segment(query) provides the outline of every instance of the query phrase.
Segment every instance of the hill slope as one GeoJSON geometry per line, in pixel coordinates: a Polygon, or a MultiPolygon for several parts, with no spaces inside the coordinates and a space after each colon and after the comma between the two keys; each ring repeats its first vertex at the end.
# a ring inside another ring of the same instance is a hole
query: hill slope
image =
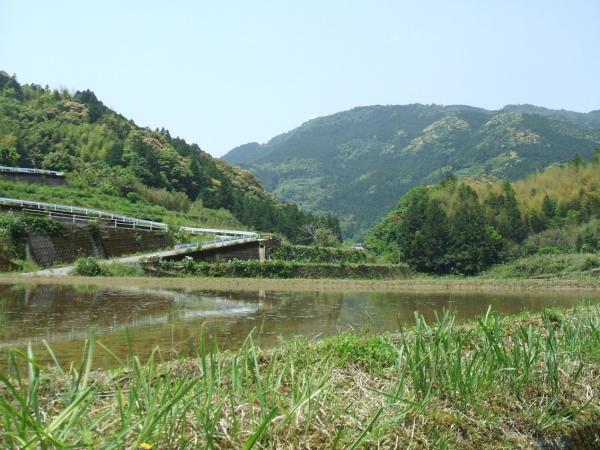
{"type": "Polygon", "coordinates": [[[397,202],[398,198],[415,185],[438,181],[452,173],[460,177],[485,174],[514,179],[557,162],[569,161],[577,151],[588,160],[600,142],[600,111],[585,114],[551,110],[525,105],[508,106],[499,112],[466,106],[415,105],[362,107],[309,121],[289,132],[276,137],[265,144],[250,143],[232,150],[222,159],[249,169],[276,195],[314,211],[330,211],[339,215],[346,235],[358,237],[397,202]],[[581,124],[599,128],[585,128],[581,124]]]}
{"type": "Polygon", "coordinates": [[[106,107],[91,91],[61,92],[36,85],[20,85],[15,78],[0,71],[0,165],[66,170],[68,183],[66,187],[51,187],[4,181],[0,182],[0,196],[14,196],[35,200],[53,201],[82,206],[97,207],[117,212],[136,212],[137,217],[179,222],[193,220],[198,224],[242,226],[256,230],[277,232],[299,242],[306,242],[309,236],[304,228],[320,226],[329,228],[339,235],[337,220],[332,216],[318,216],[301,211],[296,205],[286,204],[267,191],[250,172],[236,168],[203,152],[196,144],[189,144],[182,139],[171,137],[168,131],[142,128],[106,107]]]}
{"type": "MultiPolygon", "coordinates": [[[[438,273],[477,273],[495,263],[521,257],[536,255],[570,253],[596,253],[600,251],[600,148],[593,161],[586,163],[577,157],[568,164],[556,165],[517,181],[508,182],[490,178],[471,178],[461,181],[450,177],[436,184],[415,187],[402,197],[396,207],[370,230],[366,243],[372,251],[390,261],[405,261],[419,271],[438,273]]],[[[597,259],[591,259],[587,269],[594,267],[597,259]]]]}

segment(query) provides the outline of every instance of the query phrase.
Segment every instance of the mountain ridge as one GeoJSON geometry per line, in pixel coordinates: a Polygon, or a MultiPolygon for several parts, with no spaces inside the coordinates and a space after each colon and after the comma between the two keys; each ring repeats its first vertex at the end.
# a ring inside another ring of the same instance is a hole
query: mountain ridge
{"type": "Polygon", "coordinates": [[[306,121],[298,127],[275,137],[264,144],[252,143],[235,148],[222,157],[229,163],[248,169],[262,181],[266,188],[285,200],[295,202],[311,211],[332,212],[339,215],[347,235],[357,238],[394,204],[407,190],[418,184],[436,182],[452,173],[458,176],[489,175],[510,179],[515,179],[555,163],[565,162],[579,152],[583,158],[591,158],[594,148],[600,144],[600,111],[581,113],[536,107],[532,105],[508,105],[497,111],[462,105],[434,105],[412,104],[363,106],[306,121]]]}

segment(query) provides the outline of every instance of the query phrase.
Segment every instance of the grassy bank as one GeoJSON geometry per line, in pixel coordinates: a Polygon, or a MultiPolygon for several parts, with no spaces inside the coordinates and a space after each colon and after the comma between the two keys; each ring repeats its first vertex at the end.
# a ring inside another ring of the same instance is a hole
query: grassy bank
{"type": "Polygon", "coordinates": [[[143,362],[131,354],[121,370],[109,371],[90,371],[94,348],[103,345],[91,336],[80,368],[47,368],[36,366],[34,354],[11,353],[9,370],[0,375],[0,433],[3,447],[156,448],[353,448],[375,447],[388,448],[424,447],[447,448],[523,448],[547,445],[558,437],[574,436],[583,449],[599,434],[600,408],[600,307],[581,307],[575,309],[501,319],[490,313],[470,324],[457,326],[450,315],[444,313],[431,325],[416,315],[414,327],[401,333],[375,336],[344,334],[317,342],[305,339],[288,340],[273,350],[262,351],[251,335],[239,351],[218,354],[210,344],[199,348],[197,358],[167,363],[143,362]]]}
{"type": "Polygon", "coordinates": [[[414,274],[406,265],[354,264],[305,263],[276,260],[261,262],[254,260],[237,260],[221,262],[196,262],[189,257],[180,262],[159,261],[143,266],[149,275],[176,276],[187,276],[243,278],[303,279],[320,279],[324,278],[341,279],[406,279],[414,274]]]}
{"type": "Polygon", "coordinates": [[[275,291],[388,292],[429,292],[433,293],[462,292],[567,292],[597,292],[600,287],[600,278],[580,279],[523,279],[439,278],[425,278],[398,280],[356,280],[334,279],[267,279],[245,278],[159,277],[124,275],[110,277],[31,275],[18,275],[7,273],[0,276],[0,282],[5,283],[29,284],[90,285],[115,287],[130,286],[165,288],[187,288],[226,291],[256,291],[260,290],[275,291]]]}
{"type": "Polygon", "coordinates": [[[483,278],[495,278],[499,279],[516,278],[574,278],[589,277],[594,269],[600,269],[600,254],[594,253],[568,253],[564,254],[538,254],[513,260],[501,265],[496,266],[482,275],[483,278]]]}

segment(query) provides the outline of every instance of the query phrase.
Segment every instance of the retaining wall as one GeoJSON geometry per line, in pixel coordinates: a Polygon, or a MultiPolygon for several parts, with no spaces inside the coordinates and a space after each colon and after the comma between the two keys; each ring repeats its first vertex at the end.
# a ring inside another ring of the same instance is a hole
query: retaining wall
{"type": "Polygon", "coordinates": [[[8,179],[6,180],[25,182],[32,183],[38,183],[50,185],[63,185],[67,183],[65,177],[61,177],[41,174],[28,174],[16,173],[2,172],[0,175],[0,179],[8,179]]]}
{"type": "Polygon", "coordinates": [[[160,231],[153,231],[113,228],[100,228],[81,225],[63,224],[63,230],[58,234],[49,236],[45,235],[31,235],[26,238],[26,256],[41,266],[46,266],[63,263],[70,263],[83,256],[93,256],[99,258],[110,258],[122,255],[145,251],[152,251],[172,246],[173,242],[170,236],[160,231]]]}

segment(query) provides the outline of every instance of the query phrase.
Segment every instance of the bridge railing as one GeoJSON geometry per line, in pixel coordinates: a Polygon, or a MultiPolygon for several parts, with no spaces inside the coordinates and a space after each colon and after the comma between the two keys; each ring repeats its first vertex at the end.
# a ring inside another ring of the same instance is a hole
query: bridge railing
{"type": "Polygon", "coordinates": [[[247,231],[218,229],[204,228],[190,227],[182,226],[179,230],[192,234],[214,234],[222,236],[233,236],[248,237],[257,238],[259,237],[258,233],[247,231]]]}
{"type": "Polygon", "coordinates": [[[201,248],[210,245],[220,243],[227,243],[232,244],[238,241],[245,242],[256,240],[259,240],[258,235],[254,236],[240,236],[228,237],[206,241],[199,243],[187,243],[179,244],[175,245],[175,249],[178,250],[188,249],[195,248],[201,248]]]}
{"type": "Polygon", "coordinates": [[[66,173],[59,171],[48,170],[42,169],[26,168],[5,166],[0,166],[0,172],[10,173],[25,174],[29,174],[46,175],[58,177],[64,177],[66,173]]]}

